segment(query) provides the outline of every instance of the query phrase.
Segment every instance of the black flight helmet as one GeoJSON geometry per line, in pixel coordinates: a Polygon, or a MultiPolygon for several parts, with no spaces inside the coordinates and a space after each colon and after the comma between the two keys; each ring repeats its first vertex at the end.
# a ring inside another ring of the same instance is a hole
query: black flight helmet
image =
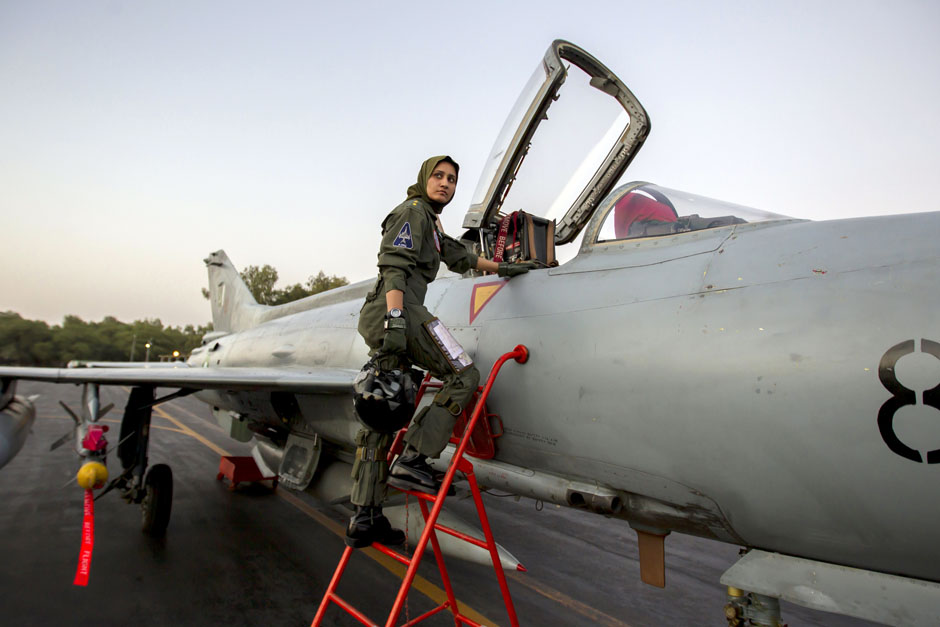
{"type": "Polygon", "coordinates": [[[374,431],[384,433],[394,433],[407,425],[414,413],[417,390],[416,381],[418,374],[410,369],[397,369],[382,371],[371,359],[357,375],[353,383],[354,393],[353,399],[357,417],[365,426],[374,431]]]}

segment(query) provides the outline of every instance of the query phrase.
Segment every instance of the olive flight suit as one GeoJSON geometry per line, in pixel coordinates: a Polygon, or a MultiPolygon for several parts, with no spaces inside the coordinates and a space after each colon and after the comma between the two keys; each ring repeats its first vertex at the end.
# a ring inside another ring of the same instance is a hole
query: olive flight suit
{"type": "MultiPolygon", "coordinates": [[[[469,402],[479,383],[480,373],[472,363],[458,372],[423,324],[435,318],[424,306],[428,283],[435,279],[442,259],[453,272],[462,273],[476,267],[477,257],[460,242],[438,231],[435,211],[423,191],[432,168],[444,157],[435,157],[425,162],[418,184],[409,188],[409,198],[390,213],[382,223],[382,242],[378,256],[379,276],[373,290],[368,294],[361,310],[358,330],[374,355],[382,346],[385,332],[384,321],[387,309],[385,295],[388,290],[401,290],[404,294],[403,310],[407,326],[407,359],[413,364],[428,371],[444,384],[430,405],[417,413],[405,437],[406,443],[427,457],[437,457],[447,444],[457,417],[469,402]]],[[[385,497],[388,468],[385,456],[393,435],[375,432],[363,427],[356,436],[357,452],[352,474],[354,481],[350,502],[363,506],[380,506],[385,497]]]]}

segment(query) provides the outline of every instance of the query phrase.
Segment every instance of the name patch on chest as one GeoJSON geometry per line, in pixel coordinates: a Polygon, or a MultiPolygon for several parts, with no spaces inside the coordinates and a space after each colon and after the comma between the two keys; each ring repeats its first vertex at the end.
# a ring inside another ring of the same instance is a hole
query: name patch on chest
{"type": "Polygon", "coordinates": [[[406,222],[402,227],[395,239],[392,246],[409,249],[413,249],[412,231],[409,222],[406,222]]]}

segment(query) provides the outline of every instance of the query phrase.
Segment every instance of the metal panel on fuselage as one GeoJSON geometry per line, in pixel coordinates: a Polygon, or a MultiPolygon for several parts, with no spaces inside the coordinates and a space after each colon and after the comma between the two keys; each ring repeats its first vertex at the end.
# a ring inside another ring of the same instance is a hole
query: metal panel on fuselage
{"type": "Polygon", "coordinates": [[[940,511],[930,479],[934,467],[905,460],[888,450],[875,423],[879,408],[890,396],[878,380],[878,362],[887,349],[904,339],[939,338],[936,242],[940,213],[917,216],[741,228],[714,253],[687,257],[671,255],[663,243],[664,263],[580,273],[532,273],[503,288],[477,319],[483,326],[477,360],[487,363],[507,346],[525,342],[533,351],[528,365],[507,370],[493,394],[493,406],[502,414],[508,433],[500,442],[500,460],[587,478],[682,505],[696,493],[713,500],[748,544],[850,564],[938,580],[936,519],[940,511]]]}
{"type": "MultiPolygon", "coordinates": [[[[904,339],[940,339],[935,313],[938,307],[936,234],[940,228],[940,213],[817,223],[753,224],[612,245],[589,251],[555,270],[537,270],[506,283],[493,277],[443,277],[431,284],[426,302],[470,352],[484,375],[497,356],[523,342],[533,353],[527,365],[505,367],[491,398],[491,408],[501,414],[507,430],[497,446],[499,460],[648,496],[697,513],[700,527],[690,531],[725,539],[735,534],[751,545],[830,561],[938,580],[935,521],[940,513],[930,480],[935,466],[914,463],[892,453],[880,437],[876,421],[879,408],[890,396],[878,380],[878,361],[887,349],[904,339]],[[503,284],[470,323],[473,286],[503,284]],[[726,518],[734,534],[721,531],[726,518]]],[[[288,343],[296,348],[290,361],[356,369],[366,360],[366,349],[355,330],[360,302],[348,302],[288,316],[239,335],[228,355],[228,365],[272,365],[274,351],[288,343]]],[[[329,438],[348,443],[357,428],[348,401],[301,398],[305,424],[329,438]]]]}

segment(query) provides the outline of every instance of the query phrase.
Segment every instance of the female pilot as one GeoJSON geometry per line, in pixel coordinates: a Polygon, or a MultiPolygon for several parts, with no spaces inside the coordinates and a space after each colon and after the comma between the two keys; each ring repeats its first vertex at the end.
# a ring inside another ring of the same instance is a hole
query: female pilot
{"type": "Polygon", "coordinates": [[[438,216],[454,196],[460,166],[447,155],[428,158],[421,166],[416,183],[408,188],[406,200],[392,210],[382,223],[382,240],[378,256],[379,275],[361,310],[358,329],[379,369],[387,371],[411,364],[428,371],[443,384],[430,405],[418,412],[405,436],[406,447],[389,470],[385,459],[392,434],[362,428],[356,436],[357,451],[352,473],[354,483],[351,496],[356,512],[349,522],[345,540],[348,547],[361,548],[376,542],[391,545],[404,543],[405,534],[393,528],[380,509],[386,493],[386,481],[396,487],[436,494],[440,484],[439,478],[426,461],[428,457],[437,457],[446,446],[456,420],[476,391],[480,376],[472,361],[441,323],[423,306],[428,285],[436,277],[442,259],[450,270],[462,274],[472,269],[496,273],[501,277],[512,277],[529,271],[533,263],[497,263],[471,253],[461,242],[442,233],[438,216]]]}

